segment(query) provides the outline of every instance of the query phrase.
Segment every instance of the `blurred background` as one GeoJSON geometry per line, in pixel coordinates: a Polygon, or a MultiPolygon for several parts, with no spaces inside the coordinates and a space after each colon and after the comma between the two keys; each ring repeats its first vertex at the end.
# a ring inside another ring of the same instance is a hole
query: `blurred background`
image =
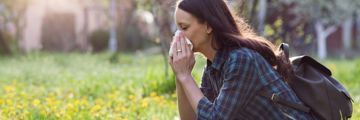
{"type": "MultiPolygon", "coordinates": [[[[174,77],[166,61],[170,42],[176,27],[173,16],[176,0],[0,0],[0,95],[0,119],[179,119],[177,111],[174,77]]],[[[255,32],[277,45],[283,42],[290,44],[291,56],[300,55],[309,55],[319,60],[332,70],[333,74],[350,92],[354,100],[354,112],[353,119],[360,119],[359,102],[360,94],[360,0],[226,0],[233,9],[252,26],[255,32]]],[[[194,69],[193,74],[199,84],[205,63],[205,59],[200,55],[196,55],[197,62],[194,69]]]]}

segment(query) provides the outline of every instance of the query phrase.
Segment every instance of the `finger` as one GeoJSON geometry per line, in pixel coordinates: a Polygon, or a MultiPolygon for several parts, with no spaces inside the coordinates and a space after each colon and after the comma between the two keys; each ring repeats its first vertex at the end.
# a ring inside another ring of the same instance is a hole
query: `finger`
{"type": "Polygon", "coordinates": [[[189,53],[190,55],[190,51],[191,51],[188,43],[187,43],[185,35],[183,35],[183,41],[184,49],[184,53],[188,55],[189,53]]]}
{"type": "Polygon", "coordinates": [[[176,48],[174,47],[175,43],[174,45],[175,40],[175,36],[170,45],[169,53],[169,55],[171,58],[174,54],[174,50],[176,48]]]}
{"type": "Polygon", "coordinates": [[[182,32],[180,36],[181,36],[180,42],[181,44],[181,48],[182,52],[181,52],[183,55],[187,53],[186,50],[186,44],[185,37],[183,33],[182,32]]]}
{"type": "Polygon", "coordinates": [[[176,50],[177,52],[177,47],[176,43],[178,39],[178,37],[174,37],[174,39],[172,45],[172,52],[171,50],[173,59],[177,54],[176,50]]]}
{"type": "Polygon", "coordinates": [[[172,64],[173,57],[171,56],[169,56],[168,61],[169,64],[172,64]]]}
{"type": "Polygon", "coordinates": [[[176,42],[175,41],[176,45],[176,50],[173,51],[176,51],[176,55],[179,56],[181,54],[182,50],[180,40],[181,42],[180,37],[181,36],[178,36],[176,42]]]}
{"type": "Polygon", "coordinates": [[[189,45],[186,43],[185,45],[186,51],[185,49],[186,53],[187,54],[193,54],[191,49],[189,45]]]}
{"type": "Polygon", "coordinates": [[[190,48],[189,44],[187,43],[187,39],[185,35],[184,36],[184,42],[185,50],[188,55],[189,52],[190,54],[192,50],[190,48]]]}

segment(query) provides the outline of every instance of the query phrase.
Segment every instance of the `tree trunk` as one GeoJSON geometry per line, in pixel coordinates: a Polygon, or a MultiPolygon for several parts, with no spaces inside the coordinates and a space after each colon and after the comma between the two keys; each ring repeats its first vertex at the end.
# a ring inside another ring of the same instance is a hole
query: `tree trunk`
{"type": "Polygon", "coordinates": [[[254,6],[255,8],[254,2],[255,4],[255,0],[248,0],[244,1],[238,0],[240,1],[236,1],[239,6],[239,13],[246,18],[246,19],[251,20],[253,16],[252,15],[252,11],[254,6]]]}
{"type": "Polygon", "coordinates": [[[158,16],[156,17],[155,18],[155,24],[159,27],[158,32],[157,32],[160,40],[161,48],[162,52],[161,50],[165,63],[164,61],[165,73],[165,79],[170,80],[170,77],[168,71],[169,66],[167,62],[168,60],[168,52],[170,48],[171,39],[173,34],[171,30],[171,14],[167,11],[169,11],[169,7],[168,6],[172,3],[168,1],[170,0],[160,0],[156,1],[152,1],[154,2],[152,4],[158,8],[154,9],[153,10],[154,16],[158,16]]]}
{"type": "Polygon", "coordinates": [[[17,20],[14,20],[16,32],[15,33],[15,42],[14,40],[15,48],[13,49],[18,50],[20,50],[20,44],[23,39],[23,34],[24,34],[23,32],[25,28],[25,24],[27,24],[22,20],[26,18],[21,17],[18,17],[18,18],[15,19],[17,20]]]}
{"type": "Polygon", "coordinates": [[[352,28],[353,22],[352,18],[347,18],[349,19],[346,19],[342,25],[342,34],[343,46],[344,52],[346,52],[350,50],[351,49],[352,37],[352,28]]]}
{"type": "Polygon", "coordinates": [[[336,28],[336,26],[334,25],[325,29],[323,24],[319,21],[315,23],[315,27],[317,36],[317,47],[318,57],[321,59],[325,59],[327,56],[326,42],[327,38],[331,33],[335,32],[336,28]]]}
{"type": "Polygon", "coordinates": [[[320,59],[324,59],[327,55],[326,46],[326,38],[325,33],[321,30],[319,30],[318,26],[316,26],[317,28],[316,27],[317,41],[317,46],[318,46],[317,48],[318,56],[320,59]]]}
{"type": "Polygon", "coordinates": [[[20,50],[21,46],[20,44],[23,39],[24,34],[24,30],[27,24],[26,23],[26,19],[25,15],[27,11],[28,5],[28,3],[24,3],[26,4],[16,12],[18,13],[11,13],[15,15],[11,17],[13,17],[13,21],[15,25],[16,29],[15,38],[15,48],[13,49],[17,50],[20,50]]]}
{"type": "Polygon", "coordinates": [[[262,36],[264,31],[265,21],[267,6],[267,0],[259,0],[259,5],[258,7],[259,9],[257,17],[258,23],[257,30],[258,34],[262,36]]]}
{"type": "Polygon", "coordinates": [[[110,13],[111,21],[109,43],[109,47],[110,51],[114,53],[116,52],[118,48],[117,43],[117,37],[116,26],[117,28],[116,21],[117,21],[116,18],[116,10],[117,10],[116,5],[116,3],[117,5],[116,0],[111,0],[110,7],[110,11],[109,11],[110,13]]]}
{"type": "Polygon", "coordinates": [[[88,32],[89,22],[89,11],[90,7],[84,5],[83,12],[83,16],[84,20],[83,25],[81,32],[81,37],[77,43],[79,47],[79,50],[83,52],[89,51],[89,41],[88,43],[89,36],[88,38],[89,34],[88,32]]]}
{"type": "Polygon", "coordinates": [[[357,47],[360,51],[360,10],[357,11],[356,24],[356,32],[357,30],[356,37],[357,43],[357,47]]]}
{"type": "Polygon", "coordinates": [[[11,54],[11,52],[8,45],[5,40],[3,36],[1,30],[0,32],[0,54],[5,54],[6,55],[11,54]]]}

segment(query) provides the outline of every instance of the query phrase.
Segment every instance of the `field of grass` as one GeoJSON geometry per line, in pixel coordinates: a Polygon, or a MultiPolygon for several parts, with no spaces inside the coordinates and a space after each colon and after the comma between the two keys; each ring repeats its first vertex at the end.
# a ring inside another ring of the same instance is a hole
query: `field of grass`
{"type": "MultiPolygon", "coordinates": [[[[0,119],[73,119],[137,119],[166,120],[178,118],[175,89],[175,84],[173,79],[165,80],[165,74],[164,61],[161,55],[148,55],[138,54],[134,55],[122,54],[118,56],[116,62],[112,63],[109,59],[111,55],[105,53],[93,55],[72,53],[73,54],[33,53],[28,55],[17,55],[10,57],[0,57],[0,119]]],[[[340,80],[349,90],[355,101],[353,119],[360,119],[360,83],[360,60],[328,60],[323,62],[334,72],[334,76],[340,80]]],[[[197,63],[195,67],[194,74],[195,79],[200,80],[205,61],[199,56],[197,56],[197,63]]]]}

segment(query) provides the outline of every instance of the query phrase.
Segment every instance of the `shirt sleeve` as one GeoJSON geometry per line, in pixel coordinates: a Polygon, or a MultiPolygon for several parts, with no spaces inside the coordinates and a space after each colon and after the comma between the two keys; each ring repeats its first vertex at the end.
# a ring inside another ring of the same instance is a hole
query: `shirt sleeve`
{"type": "Polygon", "coordinates": [[[208,98],[204,97],[199,101],[197,108],[197,118],[200,120],[216,120],[221,119],[225,120],[230,119],[234,119],[233,117],[239,114],[238,111],[242,108],[249,102],[250,98],[255,94],[256,80],[257,73],[256,70],[256,65],[254,60],[250,54],[242,53],[235,54],[228,54],[230,55],[228,59],[225,63],[223,69],[223,73],[222,78],[223,82],[223,86],[221,87],[219,95],[215,98],[214,102],[210,102],[208,98]]]}

